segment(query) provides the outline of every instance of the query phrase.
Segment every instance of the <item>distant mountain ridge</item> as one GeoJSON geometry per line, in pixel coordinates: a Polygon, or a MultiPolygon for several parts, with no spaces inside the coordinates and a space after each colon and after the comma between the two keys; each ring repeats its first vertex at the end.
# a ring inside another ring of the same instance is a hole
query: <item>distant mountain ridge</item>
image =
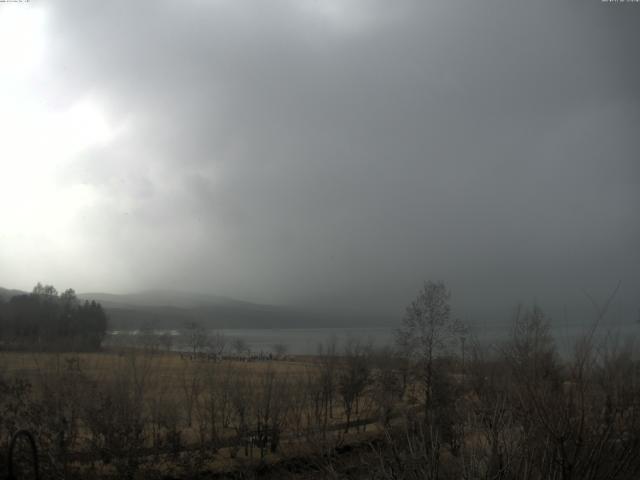
{"type": "MultiPolygon", "coordinates": [[[[160,329],[179,329],[190,323],[196,322],[208,328],[242,329],[251,328],[308,328],[385,325],[385,320],[360,313],[349,313],[328,308],[324,309],[311,309],[295,307],[258,304],[218,295],[168,290],[150,290],[135,293],[119,294],[96,292],[78,294],[79,299],[99,302],[107,312],[109,319],[109,328],[120,330],[147,328],[160,329]]],[[[14,295],[24,294],[28,292],[0,288],[0,296],[7,301],[14,295]]]]}
{"type": "Polygon", "coordinates": [[[8,289],[0,287],[0,298],[4,299],[4,301],[8,301],[11,297],[28,293],[20,290],[12,289],[8,289]]]}
{"type": "Polygon", "coordinates": [[[181,328],[186,324],[195,322],[213,328],[270,328],[276,326],[292,326],[296,324],[295,316],[285,307],[277,307],[246,302],[227,297],[216,295],[167,290],[151,290],[128,294],[86,293],[77,295],[82,299],[99,301],[109,314],[112,328],[122,329],[137,328],[181,328]]]}
{"type": "Polygon", "coordinates": [[[130,294],[85,293],[78,296],[83,299],[99,301],[110,315],[112,328],[122,329],[129,328],[180,328],[189,323],[196,322],[210,328],[309,328],[370,325],[379,325],[385,323],[379,319],[375,320],[368,316],[327,309],[319,310],[299,308],[295,307],[258,304],[218,295],[164,290],[154,290],[130,294]]]}
{"type": "Polygon", "coordinates": [[[95,292],[91,292],[79,294],[78,297],[83,299],[100,301],[103,305],[113,305],[134,307],[158,307],[162,306],[184,308],[195,308],[200,306],[213,305],[258,305],[247,302],[241,301],[228,297],[211,294],[195,293],[176,290],[149,290],[134,293],[118,294],[95,292]]]}

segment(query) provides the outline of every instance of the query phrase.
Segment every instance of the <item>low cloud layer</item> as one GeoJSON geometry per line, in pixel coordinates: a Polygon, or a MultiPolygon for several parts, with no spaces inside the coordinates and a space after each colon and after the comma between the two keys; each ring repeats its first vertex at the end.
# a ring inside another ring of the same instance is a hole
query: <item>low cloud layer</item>
{"type": "Polygon", "coordinates": [[[0,212],[13,219],[0,225],[0,285],[27,288],[38,280],[80,290],[127,291],[154,288],[175,288],[217,293],[267,303],[348,307],[397,318],[425,279],[442,279],[451,286],[461,312],[468,317],[510,309],[518,300],[538,301],[556,311],[585,302],[584,290],[601,299],[621,280],[619,316],[627,318],[640,306],[640,161],[640,108],[638,52],[640,9],[636,5],[590,2],[397,2],[349,0],[252,2],[219,0],[212,2],[32,2],[28,6],[38,62],[0,84],[15,106],[6,108],[3,119],[27,109],[46,126],[2,154],[1,162],[13,194],[1,196],[0,212]],[[50,145],[40,138],[55,125],[65,125],[65,144],[34,151],[31,169],[17,169],[32,157],[16,158],[30,143],[50,145]],[[62,152],[48,159],[47,151],[62,152]]]}

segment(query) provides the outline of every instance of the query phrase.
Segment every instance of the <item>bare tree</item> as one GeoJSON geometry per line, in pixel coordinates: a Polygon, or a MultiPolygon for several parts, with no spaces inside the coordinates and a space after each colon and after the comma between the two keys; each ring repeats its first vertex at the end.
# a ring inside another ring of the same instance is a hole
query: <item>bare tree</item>
{"type": "Polygon", "coordinates": [[[389,348],[376,349],[372,353],[371,363],[373,367],[372,378],[372,398],[376,405],[378,410],[378,416],[384,428],[389,425],[394,408],[402,397],[404,392],[404,378],[402,366],[405,362],[389,348]]]}
{"type": "Polygon", "coordinates": [[[249,349],[246,341],[242,338],[238,337],[233,340],[232,345],[233,349],[237,355],[242,355],[246,353],[249,349]]]}
{"type": "Polygon", "coordinates": [[[334,397],[336,392],[338,360],[337,351],[337,338],[333,337],[324,345],[320,344],[318,348],[318,355],[321,367],[317,379],[320,389],[320,416],[322,419],[322,427],[323,437],[327,430],[329,419],[333,417],[333,405],[334,397]]]}
{"type": "Polygon", "coordinates": [[[200,362],[191,362],[183,361],[181,370],[180,371],[180,384],[184,398],[184,403],[186,414],[187,426],[191,428],[193,419],[193,411],[196,405],[196,402],[201,392],[203,387],[202,383],[201,366],[200,362]]]}
{"type": "Polygon", "coordinates": [[[209,339],[208,334],[205,328],[200,324],[196,322],[192,322],[187,325],[186,330],[186,342],[195,357],[207,346],[209,339]]]}
{"type": "Polygon", "coordinates": [[[360,398],[370,383],[371,377],[371,349],[370,345],[365,345],[354,339],[349,339],[346,344],[344,354],[344,362],[341,366],[338,376],[338,390],[342,399],[346,420],[345,433],[349,431],[353,413],[358,414],[360,398]]]}
{"type": "Polygon", "coordinates": [[[85,390],[83,423],[90,434],[90,442],[92,449],[106,463],[112,462],[116,468],[120,478],[134,478],[141,464],[141,455],[145,442],[145,427],[149,421],[144,406],[152,370],[150,366],[151,355],[140,356],[134,352],[125,357],[113,376],[108,376],[92,382],[90,387],[85,390]]]}
{"type": "Polygon", "coordinates": [[[208,443],[216,451],[224,434],[224,429],[229,426],[231,411],[231,400],[232,378],[237,376],[238,372],[231,368],[231,364],[227,362],[208,364],[202,369],[202,393],[198,398],[196,404],[196,411],[199,422],[199,429],[202,443],[208,443]]]}
{"type": "Polygon", "coordinates": [[[450,293],[443,283],[426,282],[417,297],[408,307],[401,326],[397,332],[397,343],[407,356],[414,360],[419,372],[419,379],[423,387],[425,407],[426,421],[430,413],[434,382],[434,363],[437,357],[445,353],[451,353],[453,346],[465,332],[464,326],[458,321],[451,318],[450,293]]]}
{"type": "Polygon", "coordinates": [[[224,333],[219,332],[215,332],[209,339],[209,348],[217,359],[221,359],[224,354],[227,344],[227,339],[224,333]]]}

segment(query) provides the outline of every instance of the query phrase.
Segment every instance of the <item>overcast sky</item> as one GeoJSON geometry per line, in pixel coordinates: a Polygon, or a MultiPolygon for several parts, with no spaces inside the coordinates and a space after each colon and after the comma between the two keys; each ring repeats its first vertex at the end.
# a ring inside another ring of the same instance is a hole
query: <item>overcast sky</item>
{"type": "Polygon", "coordinates": [[[32,1],[28,3],[0,3],[0,286],[29,289],[38,281],[76,290],[121,292],[160,288],[210,292],[270,304],[347,306],[398,317],[426,279],[443,280],[451,287],[455,301],[467,315],[536,300],[552,306],[585,303],[584,290],[601,299],[621,281],[619,301],[627,315],[637,315],[640,297],[640,4],[602,3],[598,0],[534,1],[319,0],[105,1],[32,1]]]}

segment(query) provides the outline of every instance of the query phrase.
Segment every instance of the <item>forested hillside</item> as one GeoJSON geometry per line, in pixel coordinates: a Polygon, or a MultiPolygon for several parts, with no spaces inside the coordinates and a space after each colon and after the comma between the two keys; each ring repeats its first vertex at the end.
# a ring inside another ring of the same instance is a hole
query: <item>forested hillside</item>
{"type": "Polygon", "coordinates": [[[32,348],[50,350],[62,350],[72,348],[76,350],[98,350],[107,329],[107,316],[101,305],[94,301],[80,301],[72,288],[59,294],[53,286],[44,286],[38,283],[30,294],[15,291],[3,290],[0,299],[0,340],[2,347],[10,349],[32,348]]]}

